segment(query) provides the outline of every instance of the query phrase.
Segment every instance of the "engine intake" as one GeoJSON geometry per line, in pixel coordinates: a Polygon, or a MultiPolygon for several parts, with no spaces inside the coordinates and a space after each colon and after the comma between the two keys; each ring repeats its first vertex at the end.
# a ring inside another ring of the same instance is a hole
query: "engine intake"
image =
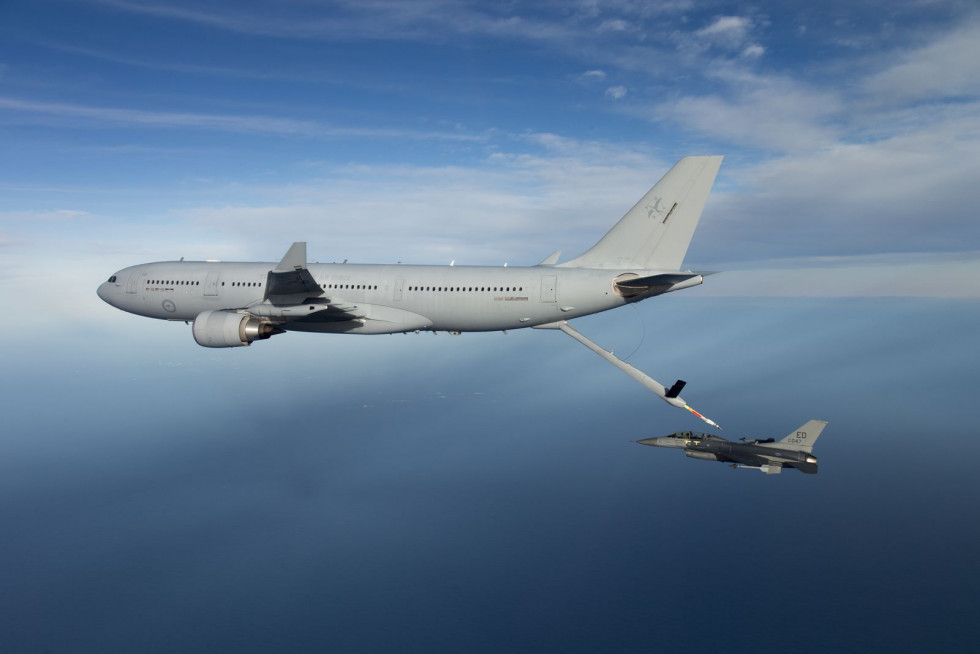
{"type": "Polygon", "coordinates": [[[200,345],[205,347],[218,348],[248,346],[254,341],[267,339],[276,334],[284,332],[270,323],[259,320],[249,315],[226,310],[211,310],[200,313],[194,320],[192,330],[195,341],[200,345]]]}

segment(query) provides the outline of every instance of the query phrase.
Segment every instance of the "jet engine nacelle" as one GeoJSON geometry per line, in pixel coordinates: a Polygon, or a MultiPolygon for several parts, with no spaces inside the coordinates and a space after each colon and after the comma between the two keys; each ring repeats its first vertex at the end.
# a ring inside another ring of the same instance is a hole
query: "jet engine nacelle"
{"type": "Polygon", "coordinates": [[[696,451],[690,450],[686,450],[685,453],[686,456],[693,458],[705,460],[720,461],[720,459],[715,454],[707,452],[696,451]]]}
{"type": "Polygon", "coordinates": [[[194,320],[192,330],[195,341],[201,346],[216,348],[247,346],[256,340],[266,339],[283,331],[266,322],[257,319],[249,315],[225,310],[209,310],[201,313],[194,320]]]}

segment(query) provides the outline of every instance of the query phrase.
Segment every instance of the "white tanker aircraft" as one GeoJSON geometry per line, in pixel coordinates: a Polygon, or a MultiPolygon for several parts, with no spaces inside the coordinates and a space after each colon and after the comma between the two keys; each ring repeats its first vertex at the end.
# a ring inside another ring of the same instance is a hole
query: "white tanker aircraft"
{"type": "MultiPolygon", "coordinates": [[[[199,345],[215,348],[240,347],[289,331],[354,334],[382,334],[434,331],[453,333],[508,330],[529,327],[562,329],[573,336],[565,321],[701,284],[705,273],[680,269],[723,158],[719,156],[691,156],[681,159],[602,239],[582,255],[558,264],[559,251],[535,266],[506,266],[334,264],[308,264],[305,242],[293,243],[279,263],[203,261],[176,261],[139,264],[118,271],[98,288],[98,296],[112,306],[137,315],[165,320],[191,322],[193,337],[199,345]]],[[[677,384],[669,390],[642,382],[674,406],[682,406],[677,384]]]]}

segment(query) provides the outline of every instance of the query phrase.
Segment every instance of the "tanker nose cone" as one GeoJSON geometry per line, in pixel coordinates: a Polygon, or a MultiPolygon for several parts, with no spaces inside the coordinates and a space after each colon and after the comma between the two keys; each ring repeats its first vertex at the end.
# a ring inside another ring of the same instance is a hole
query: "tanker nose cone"
{"type": "Polygon", "coordinates": [[[104,282],[97,288],[97,294],[101,300],[113,307],[117,306],[113,300],[115,287],[115,284],[111,282],[104,282]]]}

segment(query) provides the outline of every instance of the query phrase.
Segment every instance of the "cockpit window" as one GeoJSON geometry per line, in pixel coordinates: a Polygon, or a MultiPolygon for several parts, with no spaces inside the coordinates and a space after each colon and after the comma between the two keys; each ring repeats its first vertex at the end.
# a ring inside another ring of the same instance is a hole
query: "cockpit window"
{"type": "Polygon", "coordinates": [[[117,278],[115,275],[112,275],[108,280],[109,283],[115,283],[115,282],[117,278]]]}

